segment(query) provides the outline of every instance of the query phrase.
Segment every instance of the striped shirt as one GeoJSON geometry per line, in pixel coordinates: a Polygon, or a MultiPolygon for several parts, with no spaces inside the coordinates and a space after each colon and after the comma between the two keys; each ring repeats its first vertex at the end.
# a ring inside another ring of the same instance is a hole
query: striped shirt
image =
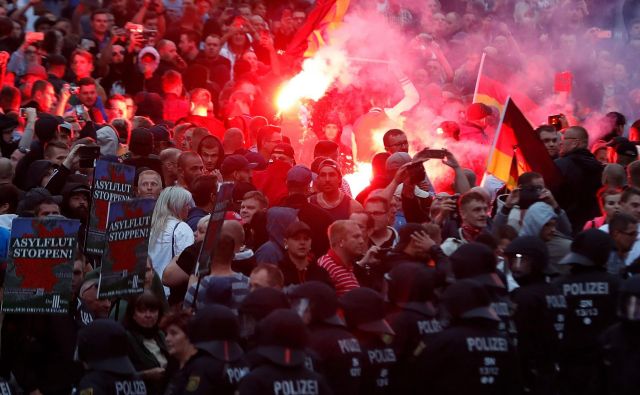
{"type": "Polygon", "coordinates": [[[318,259],[318,265],[327,271],[334,285],[338,297],[353,289],[360,287],[352,268],[346,266],[331,248],[326,254],[318,259]]]}

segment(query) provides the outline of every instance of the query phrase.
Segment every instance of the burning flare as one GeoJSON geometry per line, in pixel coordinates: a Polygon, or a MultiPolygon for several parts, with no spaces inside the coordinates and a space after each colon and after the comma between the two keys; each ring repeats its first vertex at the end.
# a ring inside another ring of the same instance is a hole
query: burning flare
{"type": "Polygon", "coordinates": [[[331,85],[338,79],[343,70],[348,66],[345,54],[339,51],[328,48],[322,48],[313,58],[309,58],[305,60],[302,66],[302,71],[288,81],[283,84],[276,99],[276,104],[280,113],[291,108],[302,99],[307,99],[316,101],[322,98],[331,85]]]}
{"type": "Polygon", "coordinates": [[[355,173],[343,175],[345,179],[349,185],[354,198],[364,189],[369,186],[372,176],[372,167],[371,163],[361,162],[356,162],[356,170],[355,173]]]}

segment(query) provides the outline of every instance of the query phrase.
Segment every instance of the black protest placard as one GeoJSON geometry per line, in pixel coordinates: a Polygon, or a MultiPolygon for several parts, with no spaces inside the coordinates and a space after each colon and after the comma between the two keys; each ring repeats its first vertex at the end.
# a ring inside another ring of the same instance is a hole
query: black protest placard
{"type": "Polygon", "coordinates": [[[234,183],[226,182],[219,184],[214,208],[209,221],[206,234],[201,248],[198,257],[195,273],[200,276],[208,275],[210,271],[210,260],[214,255],[216,246],[218,242],[228,204],[231,202],[234,183]]]}
{"type": "Polygon", "coordinates": [[[101,160],[97,160],[94,174],[94,180],[92,188],[92,199],[86,243],[85,244],[85,253],[92,255],[102,256],[105,248],[105,237],[109,204],[111,202],[126,200],[132,198],[134,194],[135,167],[117,163],[101,160]]]}
{"type": "Polygon", "coordinates": [[[98,295],[99,299],[124,296],[143,292],[146,264],[148,256],[148,242],[152,216],[156,200],[145,198],[110,202],[109,209],[105,251],[102,258],[98,295]]]}
{"type": "Polygon", "coordinates": [[[13,219],[3,296],[2,311],[8,313],[63,314],[68,313],[72,297],[72,278],[73,266],[77,251],[77,236],[80,225],[78,220],[47,217],[49,218],[17,218],[13,219]]]}

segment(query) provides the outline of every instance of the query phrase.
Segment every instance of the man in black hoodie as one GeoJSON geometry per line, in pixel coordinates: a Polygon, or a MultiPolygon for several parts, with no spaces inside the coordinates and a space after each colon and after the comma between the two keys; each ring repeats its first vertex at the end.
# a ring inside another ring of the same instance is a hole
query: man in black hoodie
{"type": "Polygon", "coordinates": [[[587,148],[589,138],[587,130],[579,126],[575,126],[566,129],[563,134],[560,155],[562,156],[554,161],[564,178],[563,183],[556,194],[559,205],[566,211],[575,232],[583,228],[586,221],[600,215],[596,195],[601,186],[601,178],[603,166],[587,148]]]}
{"type": "Polygon", "coordinates": [[[558,359],[558,347],[564,333],[564,321],[567,314],[566,302],[564,296],[557,287],[545,281],[545,270],[549,262],[548,251],[544,242],[539,237],[527,236],[516,238],[504,249],[509,270],[520,287],[511,292],[512,302],[517,306],[514,313],[514,319],[517,329],[518,348],[526,393],[537,394],[554,394],[558,392],[556,366],[558,359]]]}

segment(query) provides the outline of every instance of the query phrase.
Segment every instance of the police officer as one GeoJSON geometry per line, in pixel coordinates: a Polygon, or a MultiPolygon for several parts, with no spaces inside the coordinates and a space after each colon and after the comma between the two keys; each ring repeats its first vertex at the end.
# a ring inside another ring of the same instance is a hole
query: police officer
{"type": "Polygon", "coordinates": [[[278,309],[271,313],[258,324],[257,331],[257,339],[258,345],[255,351],[259,358],[252,361],[252,371],[244,377],[239,386],[239,395],[261,395],[265,394],[282,395],[292,394],[321,395],[332,393],[322,376],[305,368],[306,353],[305,349],[308,345],[308,333],[303,321],[296,313],[290,310],[278,309]]]}
{"type": "Polygon", "coordinates": [[[234,394],[237,389],[240,379],[250,371],[243,357],[243,351],[237,342],[239,338],[239,323],[231,309],[221,305],[210,305],[199,309],[188,325],[188,337],[192,344],[197,348],[198,352],[185,366],[179,373],[181,377],[174,380],[172,384],[172,394],[234,394]]]}
{"type": "Polygon", "coordinates": [[[421,374],[414,384],[415,392],[426,392],[442,395],[478,394],[507,395],[516,395],[522,392],[515,352],[506,334],[498,329],[500,319],[491,306],[491,300],[485,288],[474,280],[459,280],[447,288],[442,297],[442,305],[450,317],[450,326],[435,336],[430,343],[418,356],[418,369],[421,374]]]}
{"type": "Polygon", "coordinates": [[[117,322],[105,319],[98,319],[81,329],[78,335],[77,346],[78,356],[85,366],[87,370],[77,386],[77,392],[81,395],[146,395],[147,391],[144,383],[137,374],[127,354],[127,337],[124,328],[117,322]]]}
{"type": "Polygon", "coordinates": [[[633,277],[622,282],[620,287],[617,312],[620,322],[613,325],[604,332],[600,338],[601,353],[603,357],[601,370],[602,374],[600,393],[605,394],[629,395],[637,393],[640,386],[640,277],[633,277]]]}
{"type": "Polygon", "coordinates": [[[386,296],[390,306],[386,318],[395,333],[393,340],[393,345],[398,361],[393,373],[397,393],[410,393],[412,378],[415,374],[415,360],[414,355],[418,348],[426,347],[433,336],[441,331],[442,327],[434,304],[435,300],[434,290],[437,279],[437,274],[423,265],[414,263],[402,263],[385,275],[386,296]]]}
{"type": "Polygon", "coordinates": [[[491,305],[500,318],[501,322],[499,328],[509,335],[510,340],[515,344],[516,338],[516,329],[515,324],[512,319],[513,306],[510,300],[507,289],[503,280],[496,271],[497,260],[495,254],[487,245],[479,243],[470,243],[460,246],[450,257],[451,264],[454,275],[457,280],[464,279],[473,279],[483,285],[489,294],[491,299],[491,305]]]}
{"type": "Polygon", "coordinates": [[[239,309],[239,314],[241,329],[241,335],[243,347],[247,350],[251,349],[255,347],[255,333],[256,327],[259,322],[273,311],[277,309],[285,309],[289,308],[289,301],[286,296],[282,291],[272,288],[260,288],[251,292],[243,301],[239,309]]]}
{"type": "Polygon", "coordinates": [[[613,243],[609,235],[596,229],[590,229],[578,234],[571,245],[571,252],[559,263],[570,265],[570,273],[560,278],[556,282],[565,298],[568,309],[564,337],[561,343],[560,376],[561,394],[581,394],[585,395],[597,393],[596,380],[598,376],[598,336],[616,320],[616,307],[619,278],[606,272],[606,265],[613,243]]]}
{"type": "Polygon", "coordinates": [[[566,302],[558,287],[546,282],[545,275],[549,260],[547,245],[538,237],[528,236],[515,238],[505,249],[508,269],[512,274],[519,287],[512,292],[511,299],[515,306],[514,319],[517,329],[518,349],[523,375],[523,381],[528,393],[544,395],[558,394],[557,376],[558,364],[558,348],[564,333],[564,324],[567,312],[566,302]]]}
{"type": "Polygon", "coordinates": [[[349,329],[359,341],[365,356],[360,389],[360,394],[388,394],[393,393],[393,382],[391,373],[398,359],[392,346],[394,331],[385,319],[384,302],[382,295],[371,289],[362,287],[351,290],[342,296],[338,301],[343,311],[346,322],[349,329]]]}
{"type": "Polygon", "coordinates": [[[310,281],[297,286],[290,292],[289,296],[292,301],[292,308],[298,312],[302,317],[310,331],[310,343],[309,347],[314,353],[317,360],[317,370],[322,373],[335,394],[353,395],[358,393],[361,379],[363,356],[359,342],[346,328],[344,321],[337,316],[338,301],[334,290],[326,284],[318,281],[310,281]]]}

